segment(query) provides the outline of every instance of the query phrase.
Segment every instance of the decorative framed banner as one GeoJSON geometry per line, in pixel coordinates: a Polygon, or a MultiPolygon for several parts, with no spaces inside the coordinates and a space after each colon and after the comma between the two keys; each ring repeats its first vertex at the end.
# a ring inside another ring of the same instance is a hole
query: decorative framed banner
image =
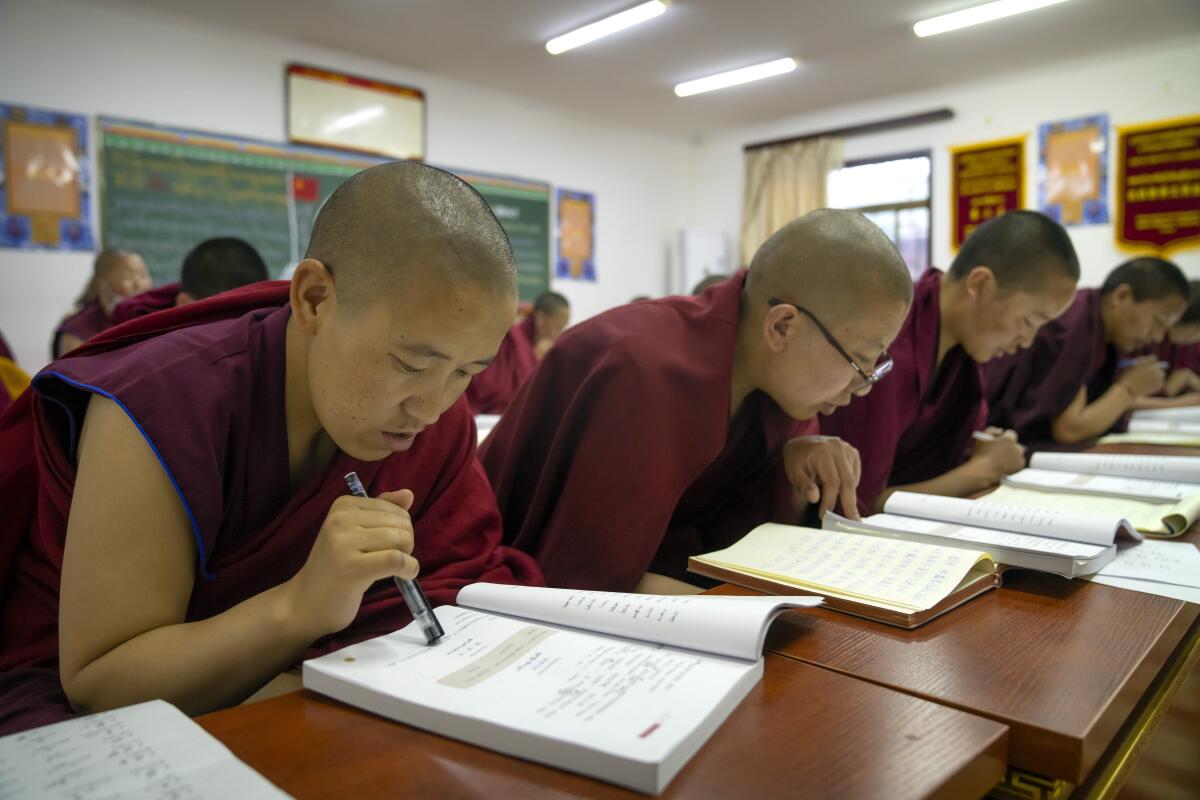
{"type": "Polygon", "coordinates": [[[1039,207],[1042,212],[1064,225],[1103,224],[1109,221],[1107,193],[1107,173],[1109,121],[1107,113],[1041,125],[1039,129],[1039,207]]]}
{"type": "Polygon", "coordinates": [[[88,122],[84,115],[0,103],[0,162],[3,172],[0,176],[0,247],[60,250],[92,250],[94,246],[90,217],[91,213],[88,188],[91,176],[88,148],[88,122]]]}
{"type": "Polygon", "coordinates": [[[951,148],[951,199],[952,215],[951,248],[957,250],[974,229],[984,222],[1012,210],[1023,208],[1025,200],[1025,136],[951,148]]]}
{"type": "Polygon", "coordinates": [[[594,215],[595,207],[594,194],[558,189],[557,194],[557,232],[558,248],[555,271],[555,278],[596,281],[596,274],[594,247],[594,215]]]}
{"type": "Polygon", "coordinates": [[[1166,253],[1174,249],[1200,245],[1200,115],[1118,128],[1116,184],[1116,222],[1114,229],[1117,246],[1122,249],[1143,252],[1166,253]]]}

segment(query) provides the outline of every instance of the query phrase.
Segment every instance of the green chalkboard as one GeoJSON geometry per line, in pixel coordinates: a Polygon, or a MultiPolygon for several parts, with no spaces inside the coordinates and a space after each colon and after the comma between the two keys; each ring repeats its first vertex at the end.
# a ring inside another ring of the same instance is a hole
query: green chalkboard
{"type": "MultiPolygon", "coordinates": [[[[273,274],[303,257],[312,223],[321,204],[348,176],[381,161],[355,154],[242,139],[100,118],[101,187],[100,205],[103,246],[130,248],[144,255],[156,284],[177,280],[183,256],[197,243],[213,236],[237,236],[251,243],[262,254],[273,274]]],[[[478,189],[493,208],[512,241],[518,265],[522,299],[531,299],[549,287],[550,187],[543,183],[453,170],[478,189]]]]}

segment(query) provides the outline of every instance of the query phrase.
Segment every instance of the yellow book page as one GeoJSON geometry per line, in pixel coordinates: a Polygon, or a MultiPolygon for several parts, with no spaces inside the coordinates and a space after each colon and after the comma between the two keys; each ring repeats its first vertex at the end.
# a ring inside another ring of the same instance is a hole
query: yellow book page
{"type": "Polygon", "coordinates": [[[698,561],[799,586],[820,593],[831,594],[893,610],[909,612],[928,610],[954,591],[981,561],[986,572],[992,569],[989,556],[983,552],[880,537],[765,523],[758,527],[733,546],[697,557],[698,561]]]}
{"type": "Polygon", "coordinates": [[[1099,439],[1100,444],[1144,444],[1189,447],[1200,447],[1200,435],[1177,432],[1164,432],[1146,431],[1109,434],[1099,439]]]}
{"type": "Polygon", "coordinates": [[[1141,532],[1166,536],[1175,535],[1185,530],[1200,517],[1200,494],[1192,495],[1175,504],[1151,502],[1107,495],[1059,492],[1002,486],[985,497],[990,501],[1049,508],[1127,519],[1141,532]]]}

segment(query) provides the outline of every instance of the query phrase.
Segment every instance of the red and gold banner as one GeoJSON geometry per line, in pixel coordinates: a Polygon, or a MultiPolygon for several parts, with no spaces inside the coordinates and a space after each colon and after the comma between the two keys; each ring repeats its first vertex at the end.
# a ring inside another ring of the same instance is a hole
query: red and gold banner
{"type": "Polygon", "coordinates": [[[951,172],[952,176],[951,199],[953,221],[951,233],[953,249],[958,249],[971,232],[981,224],[1008,211],[1023,208],[1025,199],[1025,137],[974,144],[951,149],[951,172]]]}
{"type": "Polygon", "coordinates": [[[1165,253],[1173,249],[1200,244],[1200,115],[1119,128],[1119,140],[1117,149],[1116,214],[1115,234],[1118,246],[1127,250],[1165,253]]]}

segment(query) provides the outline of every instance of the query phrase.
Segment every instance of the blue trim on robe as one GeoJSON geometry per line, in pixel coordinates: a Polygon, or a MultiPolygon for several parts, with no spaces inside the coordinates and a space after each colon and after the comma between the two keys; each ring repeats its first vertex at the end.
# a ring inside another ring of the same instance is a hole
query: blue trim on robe
{"type": "MultiPolygon", "coordinates": [[[[114,402],[128,416],[151,449],[167,476],[186,512],[198,548],[199,558],[199,571],[204,578],[211,580],[217,576],[207,570],[207,556],[196,518],[178,482],[154,443],[132,412],[113,394],[103,389],[76,381],[58,372],[47,370],[38,375],[53,376],[70,386],[102,396],[114,402]]],[[[77,460],[78,441],[74,437],[75,420],[73,415],[69,415],[73,425],[72,459],[77,460]]],[[[83,426],[79,426],[80,433],[83,426]]]]}

